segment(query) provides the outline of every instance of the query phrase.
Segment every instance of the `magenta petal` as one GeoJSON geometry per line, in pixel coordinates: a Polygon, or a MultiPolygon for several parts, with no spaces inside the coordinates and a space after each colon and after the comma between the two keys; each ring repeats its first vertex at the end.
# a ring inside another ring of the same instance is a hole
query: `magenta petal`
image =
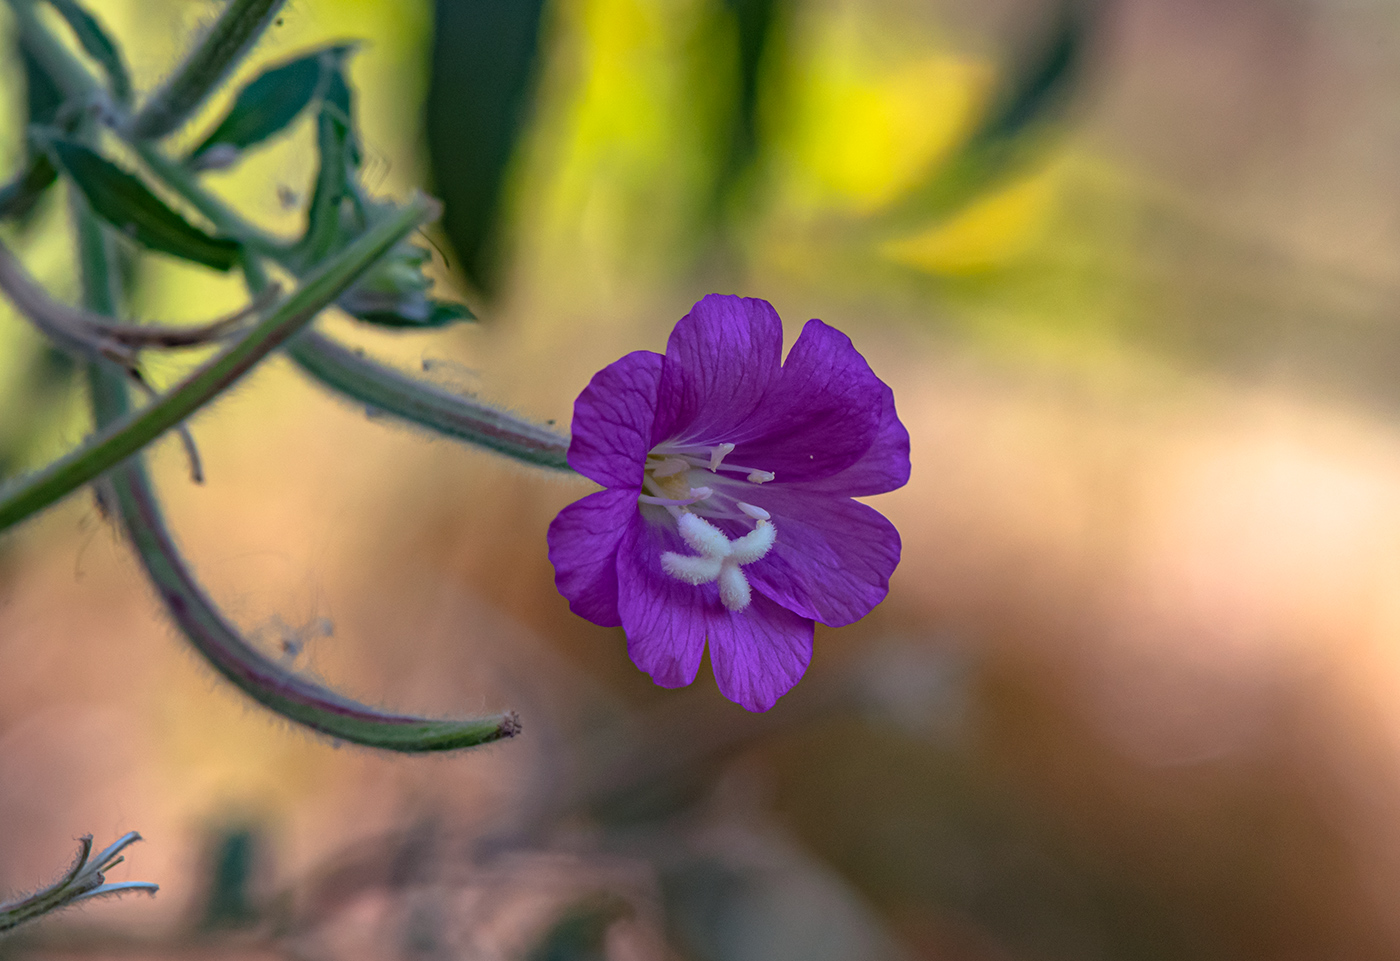
{"type": "Polygon", "coordinates": [[[718,685],[725,697],[753,712],[767,711],[800,680],[809,665],[812,653],[814,629],[813,621],[792,612],[756,593],[749,607],[736,614],[720,606],[709,611],[707,622],[711,662],[718,685]]]}
{"type": "Polygon", "coordinates": [[[622,622],[618,611],[617,550],[629,523],[638,512],[636,491],[627,489],[607,489],[592,494],[564,508],[550,524],[547,537],[549,558],[555,569],[555,582],[560,593],[569,601],[570,609],[576,614],[602,626],[619,626],[622,622]]]}
{"type": "Polygon", "coordinates": [[[724,295],[707,295],[676,325],[669,339],[658,393],[657,416],[650,439],[653,445],[662,441],[719,438],[716,442],[727,440],[726,434],[741,427],[757,409],[780,370],[782,351],[782,324],[775,310],[767,301],[724,295]]]}
{"type": "Polygon", "coordinates": [[[734,461],[774,472],[780,482],[804,481],[827,477],[857,463],[870,449],[881,414],[881,401],[888,388],[879,380],[846,335],[816,319],[806,324],[764,401],[735,439],[734,461]]]}
{"type": "Polygon", "coordinates": [[[882,384],[880,415],[874,442],[869,449],[856,463],[830,476],[803,483],[803,489],[851,497],[873,495],[898,489],[908,482],[911,470],[909,433],[897,417],[892,389],[882,384]]]}
{"type": "Polygon", "coordinates": [[[618,609],[627,638],[629,655],[637,667],[649,674],[657,685],[670,688],[686,686],[694,681],[705,649],[706,606],[720,606],[715,585],[693,586],[668,576],[659,564],[663,550],[686,551],[678,535],[664,527],[650,524],[638,512],[629,524],[617,553],[618,609]]]}
{"type": "Polygon", "coordinates": [[[769,555],[743,569],[753,587],[790,610],[832,626],[842,626],[862,618],[887,595],[889,578],[899,562],[901,543],[897,531],[889,521],[872,508],[849,499],[774,484],[754,500],[772,514],[777,536],[769,555]]]}
{"type": "Polygon", "coordinates": [[[576,471],[607,487],[628,487],[636,491],[641,487],[646,455],[652,445],[650,438],[657,402],[657,391],[662,369],[662,355],[647,351],[636,351],[625,356],[596,374],[575,402],[568,462],[576,471]]]}

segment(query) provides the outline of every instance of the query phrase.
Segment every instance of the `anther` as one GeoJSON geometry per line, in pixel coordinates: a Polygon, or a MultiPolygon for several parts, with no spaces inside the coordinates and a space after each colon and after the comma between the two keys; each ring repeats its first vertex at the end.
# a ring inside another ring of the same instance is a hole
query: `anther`
{"type": "Polygon", "coordinates": [[[757,520],[771,520],[771,514],[762,508],[755,505],[740,501],[736,502],[736,506],[746,515],[757,520]]]}
{"type": "Polygon", "coordinates": [[[735,449],[735,444],[727,442],[711,447],[709,469],[714,472],[718,470],[725,457],[735,449]]]}
{"type": "Polygon", "coordinates": [[[769,471],[755,470],[747,475],[746,480],[755,484],[762,484],[774,480],[775,474],[769,471]]]}

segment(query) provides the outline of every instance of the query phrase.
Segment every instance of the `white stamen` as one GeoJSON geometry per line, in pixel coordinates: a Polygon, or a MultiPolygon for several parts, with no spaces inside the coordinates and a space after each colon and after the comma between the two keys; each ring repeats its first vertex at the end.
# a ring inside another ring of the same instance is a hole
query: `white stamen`
{"type": "Polygon", "coordinates": [[[751,603],[751,591],[750,586],[740,567],[736,564],[725,563],[719,572],[718,579],[720,598],[725,607],[736,612],[744,610],[751,603]]]}
{"type": "Polygon", "coordinates": [[[680,518],[678,524],[680,534],[687,544],[694,550],[708,558],[722,559],[730,555],[730,542],[723,532],[702,518],[692,513],[684,513],[680,518]]]}
{"type": "Polygon", "coordinates": [[[679,458],[671,457],[664,460],[655,468],[650,472],[654,478],[662,478],[674,475],[689,469],[691,465],[679,458]]]}
{"type": "Polygon", "coordinates": [[[752,518],[759,520],[771,520],[771,514],[767,511],[754,505],[744,502],[736,502],[736,506],[745,514],[752,518]]]}
{"type": "Polygon", "coordinates": [[[661,557],[662,568],[674,578],[696,586],[713,581],[720,576],[723,564],[723,558],[708,556],[688,556],[666,551],[661,557]]]}
{"type": "Polygon", "coordinates": [[[690,488],[689,493],[690,498],[692,498],[692,502],[707,499],[715,493],[710,487],[704,486],[694,488],[690,488]]]}
{"type": "Polygon", "coordinates": [[[762,484],[774,480],[775,474],[769,471],[755,470],[747,475],[746,480],[755,484],[762,484]]]}
{"type": "Polygon", "coordinates": [[[776,538],[776,528],[768,521],[758,520],[755,530],[727,544],[728,556],[738,565],[750,564],[764,557],[774,545],[776,538]]]}
{"type": "Polygon", "coordinates": [[[724,458],[735,449],[735,444],[726,442],[711,448],[709,469],[713,472],[718,470],[724,458]]]}

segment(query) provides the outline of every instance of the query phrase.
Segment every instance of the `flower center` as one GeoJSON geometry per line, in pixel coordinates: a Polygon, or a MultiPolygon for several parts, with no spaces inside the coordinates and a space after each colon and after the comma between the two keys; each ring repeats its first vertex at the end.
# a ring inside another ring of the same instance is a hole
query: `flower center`
{"type": "Polygon", "coordinates": [[[662,506],[675,520],[683,541],[697,554],[686,555],[668,551],[661,555],[662,568],[672,577],[695,586],[717,582],[722,603],[733,612],[745,610],[751,602],[751,588],[741,567],[762,559],[773,546],[777,535],[768,512],[741,499],[746,484],[759,485],[775,479],[773,472],[723,463],[736,446],[730,442],[703,448],[664,443],[654,448],[647,458],[640,503],[662,506]],[[753,530],[732,540],[706,517],[753,522],[753,530]],[[745,475],[742,480],[731,474],[745,475]]]}

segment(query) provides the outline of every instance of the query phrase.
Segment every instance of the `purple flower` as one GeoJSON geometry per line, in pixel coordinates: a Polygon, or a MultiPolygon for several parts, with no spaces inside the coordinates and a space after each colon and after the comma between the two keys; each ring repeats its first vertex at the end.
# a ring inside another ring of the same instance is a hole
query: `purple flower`
{"type": "Polygon", "coordinates": [[[598,373],[575,402],[569,464],[606,488],[566,507],[550,525],[548,540],[558,588],[575,613],[600,625],[624,627],[632,661],[663,687],[683,687],[694,680],[708,639],[714,673],[723,695],[752,711],[766,711],[801,678],[810,660],[815,620],[835,627],[859,620],[884,598],[900,553],[899,535],[882,515],[851,498],[898,489],[909,477],[909,436],[896,416],[891,389],[876,377],[845,335],[816,319],[809,322],[782,363],[782,322],[769,302],[710,294],[675,326],[664,356],[644,350],[629,354],[598,373]]]}

